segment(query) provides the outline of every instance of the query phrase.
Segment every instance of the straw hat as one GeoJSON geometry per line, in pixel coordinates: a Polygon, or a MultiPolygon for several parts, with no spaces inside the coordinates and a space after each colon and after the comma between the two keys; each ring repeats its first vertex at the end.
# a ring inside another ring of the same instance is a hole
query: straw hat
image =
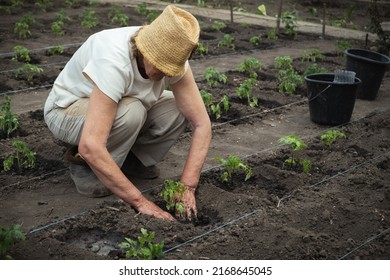
{"type": "Polygon", "coordinates": [[[178,76],[184,74],[184,65],[198,44],[200,28],[198,22],[195,17],[188,12],[173,5],[168,5],[160,15],[150,24],[142,27],[135,39],[136,45],[138,49],[147,60],[154,66],[168,76],[178,76]]]}

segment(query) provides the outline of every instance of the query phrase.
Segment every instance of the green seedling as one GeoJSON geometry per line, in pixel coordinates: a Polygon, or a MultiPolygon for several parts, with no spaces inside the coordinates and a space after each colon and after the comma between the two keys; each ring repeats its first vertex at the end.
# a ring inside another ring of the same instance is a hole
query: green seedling
{"type": "Polygon", "coordinates": [[[23,46],[19,45],[18,45],[13,48],[14,54],[14,55],[12,58],[13,62],[14,61],[24,62],[27,63],[31,61],[30,52],[31,51],[27,48],[23,46]]]}
{"type": "Polygon", "coordinates": [[[81,1],[83,0],[66,0],[65,3],[68,8],[76,8],[81,6],[81,1]]]}
{"type": "Polygon", "coordinates": [[[247,73],[251,76],[249,77],[256,79],[257,77],[257,72],[260,68],[261,66],[261,62],[257,59],[253,57],[249,57],[249,58],[244,59],[244,61],[238,65],[238,70],[243,73],[247,73]]]}
{"type": "Polygon", "coordinates": [[[247,165],[242,162],[237,156],[233,155],[229,155],[227,159],[224,159],[219,157],[215,157],[214,160],[223,165],[224,171],[220,178],[221,182],[230,182],[232,178],[233,174],[234,174],[240,170],[242,170],[246,173],[245,180],[246,181],[250,179],[252,175],[252,169],[247,165]]]}
{"type": "Polygon", "coordinates": [[[303,75],[304,76],[311,75],[309,74],[321,73],[325,73],[329,71],[324,67],[320,66],[318,66],[317,63],[311,63],[306,69],[303,75]]]}
{"type": "Polygon", "coordinates": [[[328,131],[321,135],[320,138],[321,142],[328,147],[331,147],[334,142],[339,138],[346,138],[346,136],[343,132],[336,130],[328,130],[328,131]]]}
{"type": "Polygon", "coordinates": [[[5,100],[4,102],[0,104],[0,130],[5,133],[6,133],[7,137],[9,137],[11,133],[18,129],[19,125],[19,120],[17,115],[12,113],[11,108],[11,97],[7,96],[5,96],[5,100]]]}
{"type": "Polygon", "coordinates": [[[64,28],[63,30],[64,24],[64,22],[62,21],[55,21],[51,26],[51,30],[53,33],[54,34],[58,36],[63,36],[65,33],[64,28]]]}
{"type": "Polygon", "coordinates": [[[54,46],[50,48],[46,51],[46,54],[49,56],[55,55],[59,55],[63,53],[64,51],[64,47],[60,45],[56,46],[54,46]]]}
{"type": "Polygon", "coordinates": [[[206,6],[204,0],[197,0],[197,6],[200,7],[205,7],[206,6]]]}
{"type": "Polygon", "coordinates": [[[294,70],[293,65],[293,61],[291,57],[289,56],[280,56],[275,58],[275,66],[279,69],[278,76],[280,83],[278,87],[279,92],[283,93],[294,94],[295,94],[296,89],[304,83],[304,80],[302,76],[301,76],[294,70]]]}
{"type": "Polygon", "coordinates": [[[22,231],[21,229],[21,225],[15,224],[7,228],[0,227],[0,259],[7,259],[9,260],[13,258],[9,255],[7,255],[7,251],[19,240],[25,240],[25,235],[22,231]]]}
{"type": "Polygon", "coordinates": [[[211,27],[213,31],[218,32],[222,32],[220,31],[227,27],[225,23],[221,21],[214,21],[211,27]]]}
{"type": "Polygon", "coordinates": [[[46,12],[48,8],[52,6],[53,5],[53,1],[51,0],[35,0],[35,4],[42,12],[46,12]]]}
{"type": "Polygon", "coordinates": [[[35,75],[36,75],[43,72],[43,69],[35,65],[29,63],[25,63],[20,67],[16,69],[15,73],[15,77],[18,78],[21,76],[26,77],[24,78],[28,81],[32,81],[35,75]]]}
{"type": "Polygon", "coordinates": [[[140,3],[142,4],[138,4],[135,8],[135,10],[139,15],[143,16],[147,16],[148,12],[148,7],[147,3],[140,3]]]}
{"type": "Polygon", "coordinates": [[[25,39],[30,36],[31,36],[30,26],[35,23],[35,20],[31,12],[30,12],[26,14],[23,17],[15,23],[14,28],[14,33],[17,33],[20,39],[25,39]]]}
{"type": "Polygon", "coordinates": [[[249,41],[253,46],[257,46],[260,45],[261,41],[261,37],[257,35],[253,36],[249,39],[249,41]]]}
{"type": "Polygon", "coordinates": [[[99,20],[97,16],[96,17],[96,12],[93,10],[86,8],[83,13],[82,17],[81,18],[81,25],[86,28],[91,28],[95,27],[99,24],[99,20]]]}
{"type": "Polygon", "coordinates": [[[230,34],[226,34],[222,37],[224,38],[218,42],[217,46],[220,47],[230,48],[234,50],[236,47],[234,43],[234,38],[230,34]]]}
{"type": "Polygon", "coordinates": [[[20,8],[24,7],[24,1],[22,0],[11,0],[11,6],[14,8],[20,8]]]}
{"type": "Polygon", "coordinates": [[[339,56],[343,56],[344,55],[344,51],[347,49],[352,47],[352,43],[350,41],[346,40],[336,40],[336,46],[338,50],[338,54],[339,56]]]}
{"type": "Polygon", "coordinates": [[[125,237],[125,241],[121,242],[119,245],[120,248],[125,250],[125,258],[134,258],[140,260],[150,260],[161,259],[164,255],[163,251],[164,243],[162,242],[155,244],[153,241],[155,237],[155,232],[151,232],[150,235],[147,230],[141,227],[141,235],[134,240],[130,238],[125,237]]]}
{"type": "Polygon", "coordinates": [[[182,198],[184,194],[186,188],[184,184],[179,181],[174,181],[170,179],[166,179],[168,180],[165,180],[165,186],[161,193],[161,195],[166,203],[166,207],[168,211],[170,211],[177,210],[180,214],[184,213],[184,205],[182,202],[178,202],[177,200],[178,198],[182,198]]]}
{"type": "Polygon", "coordinates": [[[150,11],[149,11],[146,17],[148,18],[149,22],[153,22],[159,15],[161,12],[157,10],[152,10],[150,11]]]}
{"type": "Polygon", "coordinates": [[[301,59],[302,62],[307,61],[315,63],[315,62],[320,61],[324,61],[325,57],[321,52],[320,50],[315,48],[311,48],[309,51],[305,50],[304,50],[302,54],[301,59]]]}
{"type": "Polygon", "coordinates": [[[199,44],[196,50],[196,53],[203,56],[203,55],[207,55],[208,53],[208,49],[206,45],[204,43],[200,42],[199,43],[199,44]]]}
{"type": "Polygon", "coordinates": [[[287,12],[283,12],[280,17],[280,21],[284,24],[285,33],[292,36],[295,36],[297,33],[296,29],[297,25],[297,21],[298,17],[297,15],[297,11],[285,11],[287,12]]]}
{"type": "Polygon", "coordinates": [[[119,23],[120,26],[127,26],[128,24],[129,17],[122,12],[118,7],[114,6],[110,9],[108,16],[112,23],[119,23]]]}
{"type": "Polygon", "coordinates": [[[227,76],[223,74],[214,67],[209,67],[205,70],[204,74],[204,78],[206,79],[207,84],[211,87],[216,87],[220,85],[221,84],[226,84],[227,82],[227,76]]]}
{"type": "Polygon", "coordinates": [[[14,149],[14,153],[10,155],[7,159],[3,161],[3,167],[4,171],[9,171],[12,169],[16,161],[16,165],[20,173],[23,169],[33,169],[35,166],[36,160],[35,155],[27,146],[25,142],[19,140],[15,140],[11,143],[14,149]]]}
{"type": "Polygon", "coordinates": [[[298,136],[294,135],[286,135],[288,136],[283,136],[277,141],[280,143],[289,145],[290,149],[290,157],[284,161],[292,167],[296,165],[300,165],[303,169],[303,172],[306,173],[310,172],[311,168],[311,162],[308,160],[297,158],[296,153],[298,151],[305,149],[308,145],[302,141],[298,136]]]}
{"type": "Polygon", "coordinates": [[[71,20],[70,18],[62,8],[60,11],[55,14],[55,17],[56,21],[65,23],[66,22],[71,20]]]}
{"type": "Polygon", "coordinates": [[[222,114],[222,110],[226,112],[229,110],[230,106],[228,98],[228,96],[224,95],[221,100],[217,103],[213,103],[213,98],[212,94],[204,90],[200,90],[200,93],[203,101],[206,107],[207,112],[211,115],[211,114],[215,115],[216,119],[219,120],[222,114]]]}
{"type": "Polygon", "coordinates": [[[275,29],[273,29],[268,32],[267,33],[267,39],[272,40],[277,40],[278,38],[278,37],[277,33],[275,29]]]}
{"type": "Polygon", "coordinates": [[[240,99],[246,98],[248,102],[249,106],[253,108],[258,106],[258,98],[252,96],[253,92],[253,88],[256,84],[256,79],[254,78],[250,78],[246,80],[237,88],[236,87],[236,92],[240,99]]]}

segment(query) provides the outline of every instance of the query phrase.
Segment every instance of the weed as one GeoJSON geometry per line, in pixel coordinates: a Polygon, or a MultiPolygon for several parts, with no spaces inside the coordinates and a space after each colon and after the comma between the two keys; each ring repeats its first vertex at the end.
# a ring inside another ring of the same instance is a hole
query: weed
{"type": "Polygon", "coordinates": [[[21,62],[25,62],[27,63],[31,61],[30,53],[29,49],[25,47],[20,45],[16,45],[13,49],[14,53],[14,55],[12,58],[12,60],[21,62]]]}
{"type": "Polygon", "coordinates": [[[8,255],[7,256],[7,252],[17,241],[18,240],[25,240],[25,235],[22,231],[20,225],[16,224],[14,224],[7,228],[0,227],[0,259],[12,259],[12,257],[8,255]]]}
{"type": "Polygon", "coordinates": [[[7,159],[3,161],[3,167],[4,171],[8,171],[12,169],[16,160],[16,164],[20,173],[23,169],[31,169],[35,167],[36,160],[35,155],[27,146],[25,142],[19,140],[15,140],[11,143],[15,150],[14,153],[10,155],[7,159]]]}
{"type": "Polygon", "coordinates": [[[328,147],[331,147],[334,142],[337,138],[346,138],[346,136],[343,132],[336,130],[328,130],[328,131],[321,135],[320,138],[321,142],[328,147]]]}
{"type": "Polygon", "coordinates": [[[242,170],[246,172],[245,181],[246,181],[250,179],[252,175],[252,169],[247,165],[242,162],[237,156],[233,155],[229,155],[227,159],[224,159],[219,157],[215,157],[214,160],[223,165],[224,169],[224,171],[220,178],[222,182],[230,182],[232,178],[233,174],[239,170],[242,170]]]}
{"type": "Polygon", "coordinates": [[[147,230],[141,227],[141,234],[143,235],[138,236],[136,240],[131,239],[126,237],[124,242],[121,242],[119,245],[120,248],[125,250],[125,258],[135,258],[139,260],[146,260],[161,259],[164,255],[163,253],[164,243],[162,242],[156,244],[152,243],[155,237],[155,232],[151,232],[150,235],[147,230]]]}
{"type": "Polygon", "coordinates": [[[304,174],[305,173],[309,173],[311,169],[311,162],[308,160],[296,158],[296,152],[305,149],[308,145],[302,141],[298,136],[294,135],[289,135],[285,136],[282,136],[277,142],[289,145],[290,149],[290,157],[284,161],[292,167],[296,165],[300,165],[303,169],[304,174]]]}
{"type": "Polygon", "coordinates": [[[7,137],[9,137],[12,132],[18,129],[19,125],[19,120],[17,114],[13,114],[11,110],[11,97],[7,96],[5,96],[5,100],[4,102],[0,104],[0,130],[6,133],[7,137]]]}
{"type": "Polygon", "coordinates": [[[222,84],[226,84],[227,82],[227,76],[223,74],[214,67],[209,67],[205,70],[204,75],[204,77],[207,83],[210,87],[216,87],[220,85],[222,82],[222,84]]]}

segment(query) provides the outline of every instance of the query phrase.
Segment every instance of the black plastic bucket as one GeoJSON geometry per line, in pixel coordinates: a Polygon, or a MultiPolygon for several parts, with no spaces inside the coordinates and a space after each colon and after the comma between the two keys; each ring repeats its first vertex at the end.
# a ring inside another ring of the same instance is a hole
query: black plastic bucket
{"type": "Polygon", "coordinates": [[[354,107],[358,85],[362,82],[360,79],[355,77],[354,83],[335,83],[334,80],[335,74],[331,73],[319,73],[317,74],[312,74],[305,77],[308,93],[310,116],[311,121],[319,124],[332,125],[337,125],[349,122],[351,118],[354,107]]]}
{"type": "Polygon", "coordinates": [[[375,52],[363,49],[346,49],[345,53],[347,57],[346,66],[346,70],[352,71],[356,73],[356,77],[362,80],[357,90],[357,98],[361,99],[370,100],[374,100],[377,96],[383,78],[387,67],[390,63],[390,58],[382,54],[375,52]]]}

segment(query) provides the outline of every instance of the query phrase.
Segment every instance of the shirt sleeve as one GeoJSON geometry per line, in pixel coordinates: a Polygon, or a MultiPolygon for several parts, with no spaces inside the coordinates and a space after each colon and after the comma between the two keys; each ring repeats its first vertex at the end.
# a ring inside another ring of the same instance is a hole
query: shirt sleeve
{"type": "Polygon", "coordinates": [[[114,101],[115,101],[117,104],[124,94],[127,86],[128,81],[130,80],[123,66],[116,63],[111,60],[103,58],[98,59],[90,61],[83,70],[83,75],[91,82],[95,85],[105,94],[114,101]]]}

